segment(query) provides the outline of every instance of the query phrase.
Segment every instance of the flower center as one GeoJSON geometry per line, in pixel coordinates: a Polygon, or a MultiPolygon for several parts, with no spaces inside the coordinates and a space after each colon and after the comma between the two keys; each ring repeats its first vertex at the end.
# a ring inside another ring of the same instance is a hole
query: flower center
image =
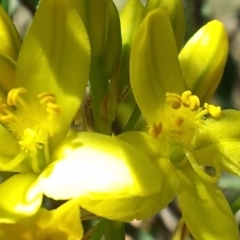
{"type": "Polygon", "coordinates": [[[17,88],[10,91],[7,98],[7,104],[0,102],[0,123],[4,126],[14,135],[18,142],[21,149],[20,155],[13,159],[11,162],[4,166],[0,166],[1,167],[9,170],[17,165],[24,160],[30,159],[30,166],[34,172],[39,173],[41,170],[41,165],[45,165],[50,162],[48,151],[48,139],[56,133],[59,129],[58,115],[60,114],[60,107],[56,104],[56,100],[53,94],[45,92],[37,95],[38,101],[32,101],[28,104],[20,95],[26,93],[26,88],[17,88]],[[45,164],[41,164],[44,158],[45,164]],[[42,150],[43,154],[40,153],[42,150]]]}
{"type": "Polygon", "coordinates": [[[200,107],[200,100],[196,95],[192,95],[191,91],[185,91],[181,96],[175,93],[167,93],[164,106],[157,112],[158,118],[161,121],[149,125],[148,129],[150,134],[155,137],[160,137],[162,136],[171,138],[171,142],[176,144],[180,144],[185,146],[189,146],[195,134],[205,125],[205,121],[208,116],[216,117],[220,117],[221,113],[221,108],[216,106],[205,103],[204,107],[200,107]]]}
{"type": "Polygon", "coordinates": [[[206,120],[209,116],[216,118],[221,117],[221,108],[217,106],[206,104],[205,102],[204,107],[200,107],[200,100],[196,95],[192,95],[191,91],[184,91],[181,96],[175,93],[167,93],[164,105],[157,113],[158,117],[160,121],[152,124],[148,127],[149,133],[151,135],[154,137],[163,139],[168,143],[170,147],[169,151],[170,159],[173,163],[181,162],[182,160],[187,158],[198,175],[208,181],[216,182],[219,178],[219,170],[217,165],[215,164],[214,169],[215,167],[216,176],[212,178],[202,171],[200,166],[197,163],[191,151],[191,150],[194,145],[194,141],[195,137],[201,130],[205,126],[206,120]],[[179,146],[177,152],[175,150],[175,146],[179,146]]]}

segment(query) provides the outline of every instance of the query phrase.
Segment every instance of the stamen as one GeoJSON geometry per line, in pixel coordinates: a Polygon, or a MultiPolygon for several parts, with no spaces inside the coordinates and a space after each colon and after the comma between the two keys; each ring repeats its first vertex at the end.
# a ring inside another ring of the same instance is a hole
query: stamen
{"type": "Polygon", "coordinates": [[[20,88],[15,88],[11,89],[9,93],[8,92],[7,100],[7,104],[11,106],[11,105],[16,106],[20,106],[27,111],[29,111],[29,108],[25,101],[20,97],[20,94],[25,93],[26,93],[26,89],[22,87],[20,88]]]}
{"type": "Polygon", "coordinates": [[[7,163],[2,163],[0,160],[0,169],[4,170],[5,171],[11,170],[18,166],[26,157],[26,154],[24,152],[20,152],[16,157],[7,163]]]}
{"type": "Polygon", "coordinates": [[[180,108],[182,103],[181,98],[178,94],[174,93],[166,93],[165,97],[166,96],[165,102],[166,101],[167,103],[171,103],[171,105],[173,109],[178,109],[180,108]]]}
{"type": "Polygon", "coordinates": [[[40,103],[41,105],[45,105],[46,106],[46,110],[50,115],[54,115],[54,116],[59,114],[60,112],[60,106],[56,104],[56,99],[54,95],[50,93],[46,92],[45,92],[38,94],[38,96],[39,100],[40,98],[40,103]]]}
{"type": "Polygon", "coordinates": [[[156,138],[161,134],[162,130],[162,123],[154,123],[153,125],[149,125],[148,128],[148,133],[154,137],[156,137],[156,138]]]}
{"type": "Polygon", "coordinates": [[[219,180],[221,176],[221,172],[219,167],[215,161],[213,168],[214,166],[215,172],[215,176],[211,176],[209,175],[205,172],[202,169],[198,164],[195,159],[193,155],[189,149],[183,147],[182,149],[194,170],[201,178],[209,182],[213,183],[217,183],[219,180]]]}
{"type": "Polygon", "coordinates": [[[40,173],[41,171],[39,167],[38,161],[36,153],[32,153],[31,157],[31,161],[32,169],[34,173],[40,173]]]}
{"type": "Polygon", "coordinates": [[[212,117],[217,118],[221,116],[221,107],[219,106],[209,105],[211,104],[206,103],[205,102],[204,107],[212,117]]]}
{"type": "Polygon", "coordinates": [[[190,91],[184,91],[181,97],[182,101],[184,106],[188,107],[190,110],[194,111],[198,109],[200,105],[200,101],[198,97],[196,95],[192,95],[192,92],[190,91]]]}

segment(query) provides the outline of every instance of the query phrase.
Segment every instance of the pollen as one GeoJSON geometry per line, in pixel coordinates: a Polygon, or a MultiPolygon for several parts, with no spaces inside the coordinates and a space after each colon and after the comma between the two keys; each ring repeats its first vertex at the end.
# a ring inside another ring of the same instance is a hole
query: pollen
{"type": "Polygon", "coordinates": [[[4,126],[14,135],[18,142],[22,151],[31,157],[36,156],[39,150],[44,148],[47,144],[50,137],[54,135],[59,130],[60,124],[58,120],[58,116],[60,113],[60,109],[59,105],[57,105],[55,96],[53,94],[45,92],[38,95],[35,99],[31,99],[31,101],[27,101],[22,95],[26,93],[26,89],[21,87],[22,88],[15,88],[10,91],[7,97],[7,104],[0,102],[0,123],[4,126]]]}
{"type": "Polygon", "coordinates": [[[148,126],[149,132],[153,137],[161,137],[168,138],[168,141],[172,142],[172,144],[178,144],[182,145],[186,147],[190,147],[194,138],[194,135],[204,127],[206,119],[210,116],[211,117],[217,118],[221,116],[221,108],[217,106],[206,104],[205,102],[204,107],[201,107],[199,98],[190,91],[184,91],[181,96],[175,93],[166,93],[165,104],[157,111],[158,121],[148,126]]]}

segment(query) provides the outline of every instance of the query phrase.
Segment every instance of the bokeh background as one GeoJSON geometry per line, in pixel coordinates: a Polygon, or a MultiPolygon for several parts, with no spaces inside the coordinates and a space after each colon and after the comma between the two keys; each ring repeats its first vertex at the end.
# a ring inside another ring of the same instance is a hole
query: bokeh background
{"type": "MultiPolygon", "coordinates": [[[[224,74],[221,82],[216,93],[211,100],[214,103],[220,104],[224,108],[229,108],[240,109],[240,0],[183,0],[186,17],[186,29],[185,42],[203,25],[210,20],[215,19],[222,21],[228,33],[230,46],[229,55],[224,74]]],[[[191,239],[191,238],[184,223],[181,219],[181,215],[176,200],[165,209],[152,218],[144,221],[136,221],[126,224],[126,240],[166,240],[170,239],[175,240],[191,239]],[[176,233],[176,228],[179,231],[176,233]]],[[[26,33],[28,28],[34,14],[38,0],[0,0],[1,4],[12,18],[18,30],[23,37],[26,33]]],[[[239,178],[224,174],[219,184],[230,203],[234,202],[240,195],[240,182],[239,178]]],[[[120,11],[127,0],[114,0],[120,11]]],[[[239,212],[236,216],[237,221],[240,222],[239,212]]]]}

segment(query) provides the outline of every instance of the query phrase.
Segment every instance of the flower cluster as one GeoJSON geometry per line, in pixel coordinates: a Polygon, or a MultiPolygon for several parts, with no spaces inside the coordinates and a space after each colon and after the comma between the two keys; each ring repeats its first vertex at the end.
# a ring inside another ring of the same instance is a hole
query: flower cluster
{"type": "MultiPolygon", "coordinates": [[[[149,218],[165,207],[177,196],[184,220],[195,239],[239,239],[238,229],[228,203],[216,184],[220,178],[222,169],[239,176],[240,157],[238,129],[233,129],[240,117],[239,111],[223,110],[218,106],[205,103],[216,89],[221,78],[228,51],[227,35],[223,26],[219,21],[214,20],[202,27],[181,49],[184,32],[184,13],[181,0],[149,0],[145,6],[138,0],[129,0],[120,15],[111,0],[88,1],[90,0],[42,0],[39,4],[31,25],[23,41],[5,12],[0,8],[0,34],[5,44],[0,47],[0,68],[2,72],[0,79],[0,154],[0,239],[20,239],[24,240],[37,239],[81,239],[84,235],[80,218],[85,219],[79,208],[85,209],[97,217],[109,219],[108,225],[112,227],[115,220],[121,222],[149,218]],[[117,118],[123,103],[136,104],[129,121],[121,134],[116,136],[113,123],[117,118]],[[65,201],[59,207],[49,210],[44,202],[45,198],[65,201]],[[133,131],[140,112],[146,121],[146,127],[139,131],[133,131]],[[215,171],[214,175],[209,175],[203,166],[209,166],[215,171]]],[[[114,234],[120,235],[119,227],[107,234],[114,239],[114,234]]]]}

